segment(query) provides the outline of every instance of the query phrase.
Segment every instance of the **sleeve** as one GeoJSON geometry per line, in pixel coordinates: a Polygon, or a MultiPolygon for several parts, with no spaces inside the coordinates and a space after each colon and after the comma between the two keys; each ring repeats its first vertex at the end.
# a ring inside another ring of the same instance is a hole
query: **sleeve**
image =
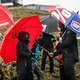
{"type": "Polygon", "coordinates": [[[73,45],[75,42],[76,35],[71,31],[70,30],[67,34],[67,36],[62,42],[62,43],[59,42],[57,46],[57,48],[63,48],[73,45]]]}
{"type": "Polygon", "coordinates": [[[25,58],[27,57],[31,57],[31,53],[32,54],[28,48],[26,46],[27,50],[28,51],[24,51],[22,43],[19,43],[17,46],[17,51],[18,55],[19,55],[25,58]]]}
{"type": "Polygon", "coordinates": [[[55,52],[53,52],[53,56],[55,57],[59,55],[60,54],[62,54],[62,48],[60,49],[55,52]]]}

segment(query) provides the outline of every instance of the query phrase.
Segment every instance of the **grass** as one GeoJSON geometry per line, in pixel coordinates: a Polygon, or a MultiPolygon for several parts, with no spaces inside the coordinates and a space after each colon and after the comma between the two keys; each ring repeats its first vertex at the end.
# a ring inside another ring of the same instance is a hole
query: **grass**
{"type": "Polygon", "coordinates": [[[19,19],[20,18],[27,16],[34,15],[43,16],[41,15],[46,15],[50,14],[46,11],[43,11],[30,9],[22,8],[18,8],[20,9],[10,9],[10,10],[12,13],[14,17],[14,19],[15,21],[19,19]]]}

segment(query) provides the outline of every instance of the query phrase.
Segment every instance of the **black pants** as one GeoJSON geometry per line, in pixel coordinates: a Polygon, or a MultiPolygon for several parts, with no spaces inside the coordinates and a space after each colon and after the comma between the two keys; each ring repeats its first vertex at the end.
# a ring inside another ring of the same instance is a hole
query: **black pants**
{"type": "Polygon", "coordinates": [[[31,66],[27,67],[27,66],[22,65],[22,67],[21,67],[17,70],[18,78],[17,80],[34,80],[33,75],[33,74],[31,66]]]}
{"type": "Polygon", "coordinates": [[[76,80],[74,69],[75,62],[73,58],[65,58],[64,60],[64,64],[62,65],[60,65],[60,80],[76,80]]]}
{"type": "Polygon", "coordinates": [[[46,51],[43,51],[42,62],[41,66],[41,70],[43,70],[44,72],[46,61],[47,55],[49,58],[50,64],[50,73],[52,74],[54,71],[54,66],[53,59],[54,58],[48,56],[48,54],[46,51]]]}
{"type": "Polygon", "coordinates": [[[36,63],[35,62],[33,67],[34,69],[33,70],[37,77],[37,80],[43,80],[43,76],[40,69],[36,63]]]}

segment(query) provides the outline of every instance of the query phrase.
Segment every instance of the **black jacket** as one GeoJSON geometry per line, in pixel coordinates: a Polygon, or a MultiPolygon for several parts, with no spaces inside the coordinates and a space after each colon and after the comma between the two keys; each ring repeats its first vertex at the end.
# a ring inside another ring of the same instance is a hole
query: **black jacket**
{"type": "Polygon", "coordinates": [[[18,44],[17,44],[17,64],[18,64],[22,66],[21,63],[26,65],[27,63],[26,63],[28,60],[29,62],[31,61],[31,55],[33,54],[30,51],[28,48],[24,43],[20,41],[20,42],[18,42],[18,44]],[[25,62],[26,61],[26,62],[25,62]]]}
{"type": "Polygon", "coordinates": [[[41,46],[50,52],[54,51],[53,50],[53,44],[52,39],[54,39],[54,36],[50,35],[46,33],[43,33],[43,36],[40,42],[40,46],[41,46]]]}
{"type": "Polygon", "coordinates": [[[68,29],[66,29],[65,33],[62,34],[64,34],[62,38],[62,42],[59,42],[57,48],[59,52],[60,50],[63,55],[63,58],[69,58],[67,57],[74,58],[76,62],[77,60],[78,62],[78,47],[77,43],[76,34],[72,31],[68,29]]]}
{"type": "Polygon", "coordinates": [[[32,53],[30,51],[27,46],[25,45],[25,43],[22,42],[22,41],[19,41],[16,47],[17,47],[17,72],[20,80],[23,80],[23,78],[28,80],[34,80],[30,76],[32,76],[32,60],[31,60],[32,53]],[[22,77],[20,76],[23,75],[22,77]],[[25,74],[24,73],[25,73],[25,74]],[[26,75],[26,76],[25,76],[26,75]],[[26,77],[26,78],[25,77],[26,77]],[[22,78],[22,79],[21,79],[22,78]]]}

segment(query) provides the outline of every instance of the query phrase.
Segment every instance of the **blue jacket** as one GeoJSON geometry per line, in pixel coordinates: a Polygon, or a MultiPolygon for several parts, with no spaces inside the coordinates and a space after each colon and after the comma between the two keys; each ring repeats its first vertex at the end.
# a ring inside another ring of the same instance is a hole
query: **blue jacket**
{"type": "Polygon", "coordinates": [[[32,51],[34,54],[33,58],[32,56],[32,61],[36,63],[37,65],[38,63],[38,59],[37,59],[39,55],[40,51],[39,50],[39,46],[36,44],[34,44],[32,51]]]}

